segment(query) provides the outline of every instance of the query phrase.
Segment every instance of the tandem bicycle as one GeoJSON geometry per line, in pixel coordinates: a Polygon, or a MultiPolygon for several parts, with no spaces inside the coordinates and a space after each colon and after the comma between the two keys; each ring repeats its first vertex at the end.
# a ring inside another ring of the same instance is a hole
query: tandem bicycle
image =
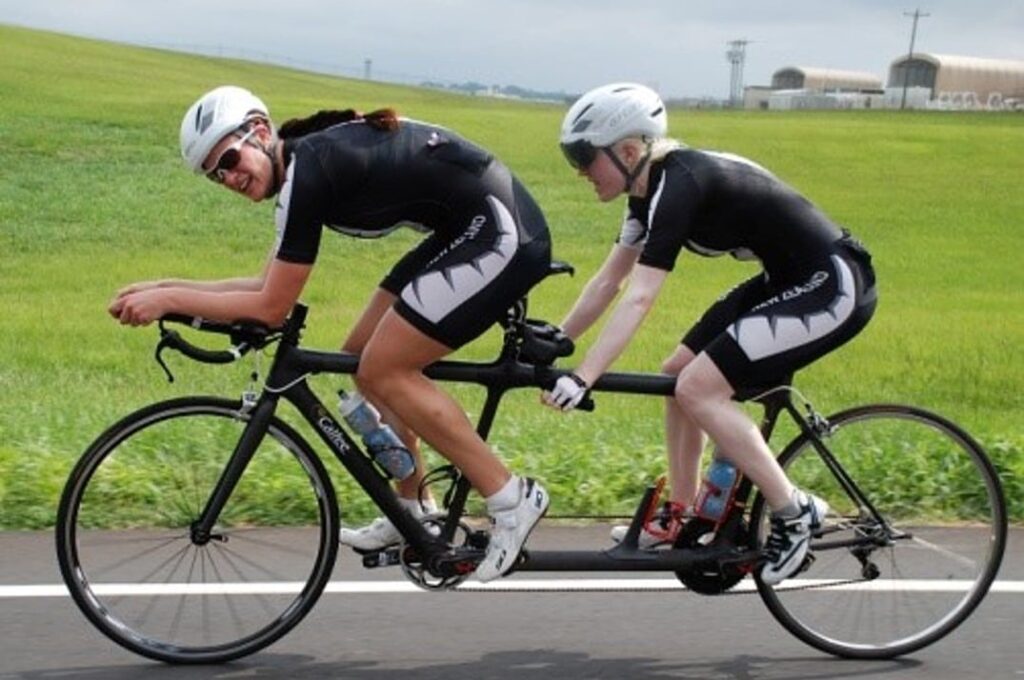
{"type": "MultiPolygon", "coordinates": [[[[334,485],[315,447],[277,412],[282,400],[291,404],[364,492],[405,538],[400,545],[361,556],[365,568],[397,567],[416,585],[435,592],[457,589],[483,559],[489,533],[466,522],[470,484],[452,465],[428,472],[424,485],[447,484],[439,512],[417,520],[399,504],[387,476],[311,389],[306,377],[317,374],[355,374],[358,356],[299,347],[308,309],[299,303],[281,328],[170,316],[161,321],[156,360],[169,348],[202,363],[226,363],[274,348],[267,372],[238,398],[191,396],[159,402],[131,413],[107,429],[86,450],[71,473],[60,501],[56,531],[58,563],[73,600],[92,624],[118,644],[140,655],[171,663],[216,663],[252,654],[285,635],[310,611],[328,584],[338,552],[339,510],[334,485]],[[174,322],[230,339],[230,350],[213,350],[199,346],[168,326],[174,322]],[[281,510],[300,526],[278,526],[281,510]]],[[[512,572],[668,572],[692,592],[712,596],[733,592],[748,577],[772,615],[794,636],[824,652],[843,657],[886,659],[916,651],[942,638],[964,621],[984,598],[999,569],[1008,532],[1005,502],[997,473],[982,447],[964,430],[946,418],[913,406],[882,404],[858,406],[825,417],[786,381],[734,396],[763,407],[762,429],[768,439],[783,414],[795,424],[797,436],[780,450],[779,462],[796,485],[828,501],[831,510],[812,536],[811,553],[798,574],[774,587],[760,582],[761,547],[771,531],[764,498],[742,476],[720,520],[689,519],[671,546],[641,549],[637,538],[658,503],[658,488],[650,486],[642,494],[625,537],[618,544],[586,550],[532,550],[527,543],[512,572]],[[942,461],[943,474],[904,490],[896,478],[925,458],[942,461]],[[864,473],[871,469],[892,471],[869,479],[864,473]]],[[[509,311],[499,355],[491,362],[444,360],[424,371],[434,380],[483,386],[486,395],[477,428],[486,440],[504,394],[518,388],[548,388],[565,372],[554,364],[573,351],[573,343],[552,325],[527,319],[525,298],[509,311]]],[[[673,394],[674,379],[665,375],[612,372],[597,380],[591,391],[664,397],[673,394]]]]}

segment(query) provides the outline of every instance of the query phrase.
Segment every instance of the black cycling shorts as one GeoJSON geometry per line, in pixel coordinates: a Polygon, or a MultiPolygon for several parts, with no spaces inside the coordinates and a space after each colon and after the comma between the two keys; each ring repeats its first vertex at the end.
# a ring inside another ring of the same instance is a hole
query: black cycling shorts
{"type": "Polygon", "coordinates": [[[501,164],[494,162],[482,178],[485,190],[475,202],[465,201],[459,213],[452,216],[453,223],[465,226],[456,237],[441,238],[433,233],[402,258],[381,283],[381,287],[397,295],[395,311],[423,333],[454,350],[476,338],[505,316],[508,309],[548,274],[551,258],[550,239],[546,222],[540,209],[522,185],[501,164]]]}
{"type": "Polygon", "coordinates": [[[706,352],[735,390],[772,386],[848,341],[865,326],[873,314],[877,300],[873,271],[868,253],[852,239],[844,238],[838,242],[835,251],[828,254],[787,285],[774,285],[764,273],[739,285],[717,301],[682,339],[682,343],[695,353],[706,352]]]}

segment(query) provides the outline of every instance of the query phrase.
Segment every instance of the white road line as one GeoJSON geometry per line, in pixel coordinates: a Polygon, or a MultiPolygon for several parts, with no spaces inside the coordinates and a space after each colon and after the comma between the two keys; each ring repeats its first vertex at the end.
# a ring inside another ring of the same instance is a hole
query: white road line
{"type": "MultiPolygon", "coordinates": [[[[545,591],[569,591],[592,592],[627,590],[639,591],[673,589],[686,590],[676,579],[514,579],[484,584],[468,581],[457,588],[460,592],[517,591],[530,592],[545,591]]],[[[299,582],[273,583],[173,584],[97,584],[92,588],[97,595],[118,596],[204,594],[286,594],[299,592],[303,584],[299,582]]],[[[970,582],[955,580],[904,580],[898,581],[880,579],[873,581],[841,585],[832,589],[873,592],[899,591],[933,592],[964,592],[968,587],[970,582]]],[[[401,594],[426,592],[406,581],[331,581],[324,592],[351,594],[401,594]]],[[[0,598],[27,598],[66,597],[69,593],[63,584],[15,585],[0,586],[0,598]]],[[[1024,594],[1024,581],[995,581],[989,592],[1005,594],[1024,594]]],[[[807,579],[797,579],[786,583],[791,587],[826,585],[827,581],[807,579]]],[[[751,591],[755,589],[753,581],[747,580],[736,586],[735,591],[751,591]]]]}

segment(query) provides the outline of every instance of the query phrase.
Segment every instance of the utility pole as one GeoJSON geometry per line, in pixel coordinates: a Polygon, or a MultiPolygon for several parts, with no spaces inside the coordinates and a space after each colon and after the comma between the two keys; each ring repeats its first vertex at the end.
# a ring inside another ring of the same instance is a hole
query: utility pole
{"type": "Polygon", "coordinates": [[[363,79],[368,81],[371,80],[372,63],[372,59],[368,58],[364,60],[364,77],[363,79]]]}
{"type": "Polygon", "coordinates": [[[731,64],[730,91],[730,106],[734,108],[742,101],[743,93],[743,73],[745,58],[745,50],[750,41],[742,39],[731,41],[728,44],[730,49],[726,52],[727,59],[731,64]]]}
{"type": "Polygon", "coordinates": [[[903,86],[901,104],[901,110],[905,109],[910,71],[910,61],[913,55],[917,28],[919,19],[923,17],[929,17],[930,14],[921,12],[919,8],[912,13],[904,12],[904,16],[913,18],[912,30],[908,55],[908,59],[903,70],[903,86]]]}

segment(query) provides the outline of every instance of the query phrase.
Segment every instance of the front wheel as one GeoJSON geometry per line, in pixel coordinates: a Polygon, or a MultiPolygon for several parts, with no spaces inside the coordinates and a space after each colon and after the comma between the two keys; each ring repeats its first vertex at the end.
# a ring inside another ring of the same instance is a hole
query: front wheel
{"type": "MultiPolygon", "coordinates": [[[[963,622],[983,599],[995,577],[1003,555],[1007,530],[1005,502],[997,474],[981,447],[966,433],[948,420],[911,406],[877,405],[850,409],[829,419],[829,433],[819,440],[802,434],[783,451],[778,460],[796,487],[823,498],[831,506],[821,532],[811,539],[813,560],[807,570],[774,587],[757,580],[759,593],[775,618],[799,639],[830,654],[859,658],[890,658],[915,651],[942,638],[963,622]],[[830,455],[838,465],[839,474],[826,463],[830,455]]],[[[763,497],[756,498],[750,521],[762,546],[771,528],[763,497]]]]}
{"type": "Polygon", "coordinates": [[[263,649],[296,625],[313,605],[329,579],[337,552],[338,512],[334,491],[323,465],[305,441],[294,430],[275,417],[209,536],[196,535],[192,528],[217,484],[249,418],[237,402],[214,398],[191,397],[159,403],[129,415],[106,431],[88,448],[70,475],[59,506],[56,538],[60,570],[75,602],[94,625],[118,644],[147,657],[173,663],[206,663],[226,661],[263,649]]]}

